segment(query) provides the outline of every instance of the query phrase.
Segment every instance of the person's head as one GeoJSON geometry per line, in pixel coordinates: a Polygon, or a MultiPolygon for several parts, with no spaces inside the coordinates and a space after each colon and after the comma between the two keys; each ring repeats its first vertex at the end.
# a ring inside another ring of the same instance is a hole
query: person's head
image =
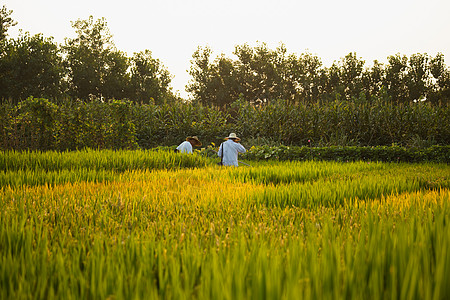
{"type": "Polygon", "coordinates": [[[192,146],[200,147],[202,144],[199,140],[197,136],[194,136],[190,137],[190,136],[186,138],[186,141],[190,142],[192,146]]]}
{"type": "Polygon", "coordinates": [[[235,133],[230,133],[230,135],[224,139],[227,140],[233,140],[235,142],[239,142],[241,139],[238,137],[237,137],[235,133]]]}

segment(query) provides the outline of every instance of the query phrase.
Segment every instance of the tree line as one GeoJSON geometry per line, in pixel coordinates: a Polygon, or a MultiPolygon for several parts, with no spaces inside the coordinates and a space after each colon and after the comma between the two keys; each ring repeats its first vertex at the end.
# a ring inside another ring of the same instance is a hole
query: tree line
{"type": "Polygon", "coordinates": [[[96,20],[91,16],[86,20],[78,20],[71,23],[76,33],[76,38],[65,38],[65,43],[61,45],[56,44],[51,37],[45,37],[41,34],[31,35],[27,32],[20,32],[19,37],[15,39],[7,39],[7,29],[17,24],[11,17],[12,11],[3,6],[0,13],[0,99],[7,99],[16,103],[31,96],[55,100],[76,99],[87,101],[94,99],[132,99],[137,102],[148,103],[161,103],[177,101],[170,87],[172,76],[159,59],[153,58],[150,50],[146,50],[133,54],[132,58],[116,48],[104,18],[96,20]]]}
{"type": "Polygon", "coordinates": [[[375,59],[371,67],[365,67],[365,62],[354,53],[350,53],[328,67],[324,67],[320,58],[310,53],[303,53],[299,56],[288,53],[286,47],[282,44],[274,50],[268,48],[264,42],[253,48],[246,44],[235,47],[234,55],[238,58],[234,60],[223,55],[213,58],[210,47],[199,47],[193,56],[190,72],[192,79],[187,88],[193,95],[194,101],[205,105],[211,103],[220,106],[226,106],[240,97],[256,104],[263,104],[280,98],[291,103],[321,103],[342,99],[349,100],[360,99],[362,95],[367,99],[388,98],[395,104],[417,101],[428,101],[434,103],[448,103],[450,99],[450,69],[445,65],[443,54],[439,53],[434,57],[424,54],[414,54],[409,57],[397,54],[388,57],[386,66],[375,59]]]}
{"type": "Polygon", "coordinates": [[[321,103],[339,100],[357,100],[363,97],[367,100],[382,98],[396,104],[425,100],[434,104],[448,104],[450,97],[450,70],[445,64],[443,53],[439,53],[434,57],[420,53],[409,56],[398,54],[388,56],[386,65],[375,60],[369,68],[363,59],[352,52],[325,68],[320,58],[310,53],[290,54],[282,43],[277,49],[269,49],[264,42],[252,47],[246,44],[235,46],[235,60],[222,54],[213,58],[213,51],[208,47],[199,47],[193,54],[189,71],[191,78],[186,88],[192,99],[182,99],[173,93],[171,85],[172,76],[159,59],[153,58],[150,49],[135,53],[130,57],[115,47],[105,19],[94,20],[92,16],[87,19],[71,22],[76,34],[76,38],[66,38],[64,44],[58,45],[49,37],[21,32],[17,39],[8,39],[7,30],[17,23],[11,18],[12,12],[4,6],[0,11],[0,99],[18,102],[30,96],[55,100],[68,99],[88,101],[94,99],[126,99],[134,102],[160,104],[188,100],[192,103],[226,108],[239,99],[258,105],[281,99],[293,104],[306,103],[321,103]]]}

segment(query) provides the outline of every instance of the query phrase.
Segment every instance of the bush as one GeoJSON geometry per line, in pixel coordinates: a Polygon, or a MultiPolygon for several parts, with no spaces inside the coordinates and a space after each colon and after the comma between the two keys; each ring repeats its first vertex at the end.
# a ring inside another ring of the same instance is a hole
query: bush
{"type": "Polygon", "coordinates": [[[353,146],[345,147],[334,146],[330,147],[315,147],[277,146],[273,147],[263,146],[251,147],[248,152],[242,155],[242,159],[255,160],[289,160],[293,161],[312,160],[341,161],[345,162],[350,161],[370,161],[393,162],[423,162],[450,163],[450,146],[433,146],[425,149],[413,148],[407,148],[396,146],[357,147],[353,146]]]}
{"type": "Polygon", "coordinates": [[[26,100],[19,103],[15,106],[11,106],[6,104],[2,105],[3,125],[1,146],[7,148],[18,150],[23,150],[27,149],[34,150],[50,150],[55,148],[56,144],[56,131],[58,127],[57,118],[58,106],[45,99],[31,97],[26,100]]]}

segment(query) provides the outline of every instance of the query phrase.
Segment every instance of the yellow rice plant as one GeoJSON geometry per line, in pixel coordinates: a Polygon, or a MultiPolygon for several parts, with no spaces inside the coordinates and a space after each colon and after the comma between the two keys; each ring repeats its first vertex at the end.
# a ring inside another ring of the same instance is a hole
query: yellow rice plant
{"type": "MultiPolygon", "coordinates": [[[[116,173],[107,181],[70,180],[55,184],[21,185],[6,185],[1,188],[0,217],[0,299],[24,298],[157,299],[244,299],[253,298],[276,299],[326,299],[399,298],[444,299],[449,296],[450,260],[447,250],[450,246],[448,170],[439,165],[351,164],[312,163],[305,164],[305,170],[301,163],[256,166],[252,168],[221,168],[216,166],[174,170],[127,170],[116,173]]],[[[67,176],[82,176],[82,168],[67,176]]]]}

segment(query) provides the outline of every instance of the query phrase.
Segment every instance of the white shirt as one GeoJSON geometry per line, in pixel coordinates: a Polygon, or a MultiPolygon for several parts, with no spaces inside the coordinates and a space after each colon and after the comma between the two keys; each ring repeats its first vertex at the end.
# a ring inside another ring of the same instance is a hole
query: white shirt
{"type": "Polygon", "coordinates": [[[179,145],[176,149],[180,151],[182,153],[186,153],[191,154],[193,153],[193,149],[191,143],[187,141],[185,141],[179,145]]]}
{"type": "Polygon", "coordinates": [[[247,151],[246,150],[241,144],[237,143],[230,139],[228,139],[228,140],[222,143],[220,147],[218,152],[218,156],[221,157],[223,151],[223,165],[228,166],[238,166],[238,153],[244,153],[247,151]]]}

